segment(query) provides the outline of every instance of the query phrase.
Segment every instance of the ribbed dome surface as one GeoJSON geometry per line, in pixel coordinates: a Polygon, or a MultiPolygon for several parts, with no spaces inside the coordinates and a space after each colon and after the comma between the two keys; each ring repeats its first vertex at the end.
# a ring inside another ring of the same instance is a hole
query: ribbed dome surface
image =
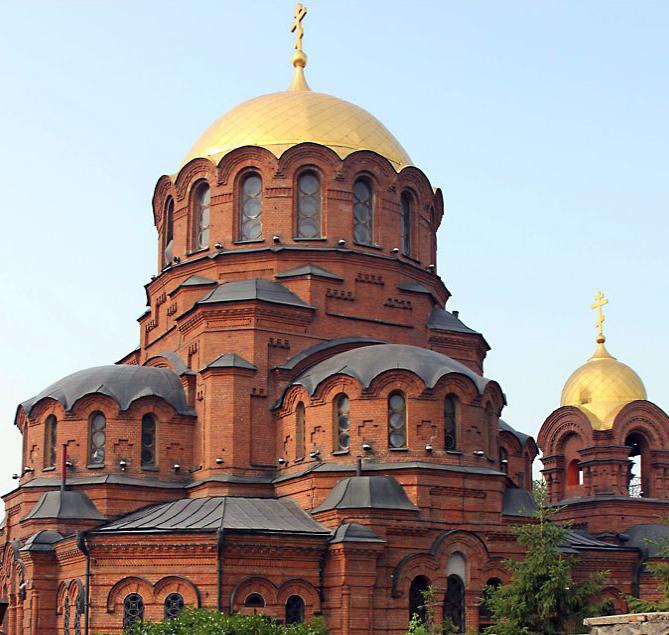
{"type": "Polygon", "coordinates": [[[300,90],[289,90],[261,96],[245,102],[235,107],[216,121],[203,133],[183,160],[182,165],[196,158],[209,158],[216,164],[224,155],[237,148],[245,146],[256,146],[265,148],[278,158],[288,148],[304,142],[311,142],[327,146],[343,158],[356,151],[363,150],[373,151],[387,158],[398,171],[411,163],[411,159],[401,145],[379,120],[363,109],[351,103],[327,94],[314,92],[305,88],[300,90]]]}
{"type": "Polygon", "coordinates": [[[602,342],[592,357],[583,365],[573,372],[564,385],[561,398],[561,406],[576,406],[587,415],[594,429],[601,430],[611,429],[616,415],[627,404],[636,400],[645,400],[647,396],[643,383],[635,371],[609,354],[602,342]]]}

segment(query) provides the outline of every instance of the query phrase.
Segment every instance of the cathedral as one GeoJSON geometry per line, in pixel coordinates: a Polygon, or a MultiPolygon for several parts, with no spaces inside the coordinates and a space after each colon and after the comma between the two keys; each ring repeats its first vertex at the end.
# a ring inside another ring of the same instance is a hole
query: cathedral
{"type": "Polygon", "coordinates": [[[135,621],[171,619],[185,607],[207,607],[229,613],[262,613],[291,624],[322,615],[331,635],[405,634],[411,613],[421,611],[422,591],[432,585],[438,594],[437,619],[449,618],[464,632],[478,632],[491,622],[480,600],[484,587],[508,581],[504,560],[523,556],[512,529],[533,515],[532,468],[540,449],[549,498],[572,525],[563,552],[575,555],[577,578],[608,570],[604,596],[618,612],[626,609],[624,594],[653,599],[658,590],[647,566],[659,553],[649,539],[667,535],[659,517],[669,515],[669,416],[648,399],[639,375],[608,352],[603,331],[605,297],[595,297],[598,331],[594,354],[566,380],[559,408],[547,416],[536,441],[502,419],[506,400],[502,385],[483,374],[488,341],[447,307],[450,293],[436,270],[437,231],[444,213],[443,196],[379,120],[355,105],[308,87],[302,43],[306,8],[298,4],[292,28],[295,34],[294,77],[286,90],[242,102],[213,123],[195,143],[174,174],[158,178],[151,204],[157,233],[157,272],[146,285],[147,308],[139,318],[139,346],[114,364],[81,370],[58,380],[16,408],[15,425],[22,438],[22,469],[15,489],[5,495],[0,590],[1,630],[9,635],[87,635],[119,632],[135,621]]]}

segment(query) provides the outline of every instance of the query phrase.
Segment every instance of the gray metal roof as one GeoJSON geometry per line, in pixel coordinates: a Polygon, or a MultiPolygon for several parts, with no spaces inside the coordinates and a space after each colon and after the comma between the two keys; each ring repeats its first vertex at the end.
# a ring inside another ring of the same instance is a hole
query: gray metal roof
{"type": "Polygon", "coordinates": [[[499,421],[499,430],[511,433],[513,435],[518,439],[522,446],[524,446],[528,440],[533,439],[530,435],[520,432],[515,429],[505,421],[500,418],[499,421]]]}
{"type": "Polygon", "coordinates": [[[263,279],[251,279],[229,282],[220,284],[196,303],[199,305],[226,302],[257,300],[273,303],[313,309],[313,307],[305,303],[295,294],[279,283],[263,279]]]}
{"type": "Polygon", "coordinates": [[[78,519],[103,521],[107,518],[99,512],[93,503],[84,492],[68,490],[62,492],[58,490],[44,493],[32,509],[22,520],[49,519],[66,519],[71,520],[78,519]]]}
{"type": "Polygon", "coordinates": [[[305,349],[279,366],[277,367],[283,370],[291,370],[298,366],[302,361],[310,356],[323,351],[337,347],[350,345],[351,348],[370,345],[387,343],[385,341],[372,338],[362,337],[344,337],[324,341],[313,345],[305,349]]]}
{"type": "Polygon", "coordinates": [[[41,530],[29,537],[24,546],[20,548],[20,551],[53,551],[54,546],[53,545],[63,539],[63,536],[58,532],[51,530],[41,530]]]}
{"type": "Polygon", "coordinates": [[[380,538],[369,528],[354,522],[342,523],[335,531],[332,538],[331,543],[335,544],[343,542],[364,542],[383,543],[387,542],[380,538]]]}
{"type": "Polygon", "coordinates": [[[512,487],[508,487],[504,492],[502,506],[502,514],[510,516],[529,517],[533,515],[537,508],[536,504],[530,493],[526,489],[512,487]]]}
{"type": "Polygon", "coordinates": [[[194,411],[187,403],[185,394],[178,376],[170,369],[131,365],[108,365],[78,371],[59,380],[31,399],[20,404],[28,415],[36,404],[43,399],[50,398],[58,400],[68,412],[80,398],[90,394],[102,394],[110,397],[116,401],[121,410],[127,410],[134,401],[142,397],[153,396],[160,397],[176,409],[179,413],[193,415],[194,411]]]}
{"type": "Polygon", "coordinates": [[[424,285],[416,281],[405,281],[397,285],[397,289],[403,291],[421,294],[428,295],[436,300],[433,291],[424,285]]]}
{"type": "Polygon", "coordinates": [[[345,478],[337,482],[321,505],[314,509],[314,513],[337,509],[358,509],[362,508],[418,511],[417,507],[409,500],[402,486],[394,477],[375,475],[373,476],[358,476],[345,478]]]}
{"type": "Polygon", "coordinates": [[[193,287],[209,285],[213,285],[217,284],[217,281],[213,279],[197,274],[193,274],[180,283],[177,288],[188,287],[193,287]]]}
{"type": "Polygon", "coordinates": [[[557,549],[563,553],[571,553],[575,554],[583,550],[593,550],[610,551],[629,550],[629,548],[608,543],[597,539],[593,536],[583,530],[576,530],[574,529],[569,531],[566,542],[557,549]]]}
{"type": "Polygon", "coordinates": [[[299,376],[292,384],[303,385],[312,395],[321,382],[334,375],[343,374],[357,379],[366,389],[376,377],[389,370],[401,369],[413,372],[422,379],[428,388],[433,388],[442,376],[455,373],[465,376],[472,380],[481,394],[489,380],[477,374],[463,364],[441,353],[415,346],[394,344],[383,344],[358,348],[337,354],[315,365],[299,376]]]}
{"type": "Polygon", "coordinates": [[[180,356],[175,351],[162,351],[153,355],[148,359],[146,361],[147,365],[153,359],[162,357],[168,360],[172,365],[175,372],[180,376],[186,374],[195,374],[186,364],[180,356]]]}
{"type": "Polygon", "coordinates": [[[660,553],[661,547],[666,544],[669,539],[669,525],[663,524],[637,524],[625,530],[624,535],[627,539],[624,546],[639,548],[647,557],[657,557],[660,553]]]}
{"type": "Polygon", "coordinates": [[[275,278],[279,279],[296,277],[308,275],[313,275],[339,281],[343,281],[343,278],[317,265],[311,263],[307,263],[303,265],[292,269],[275,274],[275,278]]]}
{"type": "Polygon", "coordinates": [[[457,317],[452,313],[440,307],[434,307],[428,321],[428,329],[442,330],[447,331],[464,333],[479,334],[478,332],[468,327],[457,317]]]}
{"type": "Polygon", "coordinates": [[[220,529],[234,532],[302,534],[328,536],[331,532],[315,521],[303,510],[290,500],[265,498],[217,496],[193,499],[183,499],[146,508],[123,517],[97,530],[102,533],[138,532],[201,531],[216,531],[220,529]]]}
{"type": "Polygon", "coordinates": [[[219,356],[200,370],[203,370],[213,368],[241,368],[256,371],[257,367],[249,362],[239,355],[235,353],[227,353],[219,356]]]}

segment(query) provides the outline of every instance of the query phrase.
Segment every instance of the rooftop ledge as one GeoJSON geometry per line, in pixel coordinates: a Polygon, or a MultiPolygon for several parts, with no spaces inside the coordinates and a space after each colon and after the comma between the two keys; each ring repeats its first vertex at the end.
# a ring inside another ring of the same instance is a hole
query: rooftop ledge
{"type": "MultiPolygon", "coordinates": [[[[646,613],[626,614],[589,618],[584,620],[584,626],[611,626],[619,624],[623,624],[663,622],[669,622],[669,612],[657,612],[653,613],[646,613]]],[[[610,631],[613,633],[619,631],[610,631]]],[[[645,633],[651,631],[643,631],[645,633]]]]}

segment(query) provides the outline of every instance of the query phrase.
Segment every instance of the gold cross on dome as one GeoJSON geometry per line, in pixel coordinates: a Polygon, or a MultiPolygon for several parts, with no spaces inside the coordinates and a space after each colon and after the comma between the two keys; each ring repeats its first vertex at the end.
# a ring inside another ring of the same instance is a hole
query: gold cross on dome
{"type": "Polygon", "coordinates": [[[304,31],[302,26],[302,22],[307,13],[307,9],[303,4],[299,3],[295,6],[294,19],[291,25],[291,32],[296,32],[294,48],[297,50],[302,50],[302,40],[304,36],[304,31]]]}
{"type": "Polygon", "coordinates": [[[603,325],[605,318],[602,308],[608,303],[608,299],[606,299],[604,294],[599,290],[595,296],[595,301],[592,305],[591,309],[597,309],[598,313],[596,324],[598,329],[598,341],[604,338],[603,329],[603,325]]]}

